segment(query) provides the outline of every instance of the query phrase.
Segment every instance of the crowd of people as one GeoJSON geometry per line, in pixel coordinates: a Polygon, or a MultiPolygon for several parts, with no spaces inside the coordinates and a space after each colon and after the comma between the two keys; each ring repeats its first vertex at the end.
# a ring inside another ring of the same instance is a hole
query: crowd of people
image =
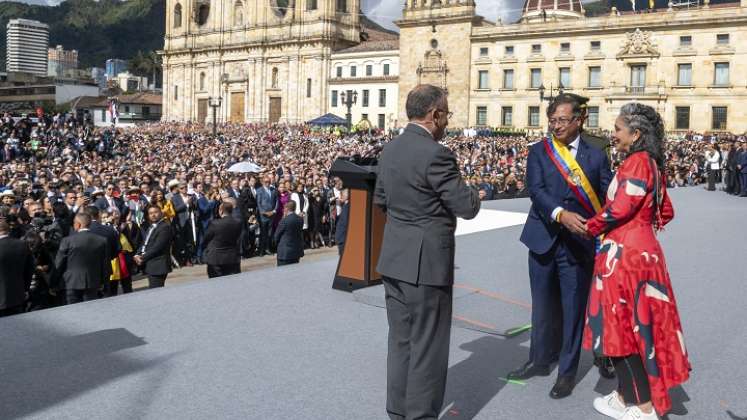
{"type": "MultiPolygon", "coordinates": [[[[232,124],[221,125],[215,137],[211,127],[186,123],[155,123],[125,129],[99,128],[66,115],[44,116],[35,121],[5,115],[0,122],[0,224],[0,236],[24,240],[34,263],[27,279],[21,310],[32,310],[94,297],[67,294],[70,263],[60,251],[73,231],[91,231],[107,238],[107,259],[112,262],[95,286],[95,296],[115,295],[120,287],[125,293],[131,291],[132,277],[140,273],[148,275],[152,287],[160,286],[171,268],[205,263],[205,241],[210,225],[220,216],[222,203],[229,202],[230,215],[240,221],[239,253],[244,258],[276,253],[279,238],[275,235],[289,206],[302,222],[302,244],[287,260],[292,262],[303,248],[331,247],[345,239],[335,233],[347,199],[341,180],[329,175],[331,164],[337,157],[371,154],[397,133],[379,131],[351,134],[308,126],[232,124]],[[249,160],[263,169],[257,173],[235,173],[227,170],[235,163],[249,160]],[[142,259],[147,247],[166,241],[156,264],[142,259]]],[[[455,153],[462,176],[483,200],[529,197],[524,182],[528,149],[541,137],[485,130],[454,131],[442,141],[455,153]]],[[[747,183],[740,180],[740,157],[747,154],[744,137],[710,139],[687,136],[668,143],[669,183],[673,188],[722,182],[723,189],[732,194],[747,194],[747,183]]],[[[0,299],[0,309],[9,309],[9,304],[0,299]]]]}

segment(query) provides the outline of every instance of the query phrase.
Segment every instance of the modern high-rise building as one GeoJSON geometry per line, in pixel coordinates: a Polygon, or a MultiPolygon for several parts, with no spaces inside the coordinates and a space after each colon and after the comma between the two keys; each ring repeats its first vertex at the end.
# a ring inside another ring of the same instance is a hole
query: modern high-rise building
{"type": "Polygon", "coordinates": [[[77,69],[78,65],[78,50],[66,50],[60,45],[58,45],[54,48],[48,48],[48,75],[55,77],[62,77],[71,71],[77,69]]]}
{"type": "Polygon", "coordinates": [[[106,62],[106,74],[107,80],[111,80],[117,77],[118,74],[127,71],[127,61],[120,59],[108,59],[106,62]]]}
{"type": "Polygon", "coordinates": [[[24,19],[11,19],[7,25],[7,57],[6,68],[8,72],[17,72],[28,73],[40,76],[46,76],[48,72],[48,60],[49,26],[43,23],[36,21],[24,19]]]}
{"type": "Polygon", "coordinates": [[[95,81],[98,86],[102,89],[106,88],[107,82],[106,74],[104,69],[97,67],[92,67],[90,77],[95,81]]]}

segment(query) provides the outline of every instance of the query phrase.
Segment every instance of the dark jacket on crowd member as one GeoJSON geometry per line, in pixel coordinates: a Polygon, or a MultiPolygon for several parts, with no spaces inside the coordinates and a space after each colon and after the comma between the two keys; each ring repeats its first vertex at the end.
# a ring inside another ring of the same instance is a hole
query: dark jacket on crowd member
{"type": "MultiPolygon", "coordinates": [[[[126,207],[123,199],[119,197],[111,197],[114,204],[114,208],[124,217],[126,214],[126,207]]],[[[105,196],[101,196],[94,201],[93,205],[103,211],[107,210],[110,206],[108,201],[105,196]]]]}
{"type": "Polygon", "coordinates": [[[238,205],[241,211],[242,216],[244,220],[247,220],[251,214],[255,214],[257,207],[257,200],[255,196],[250,187],[246,186],[241,191],[241,193],[237,200],[238,205]]]}
{"type": "Polygon", "coordinates": [[[277,245],[277,260],[294,260],[299,259],[304,256],[303,223],[303,219],[295,213],[290,213],[281,220],[274,234],[274,240],[277,245]]]}
{"type": "Polygon", "coordinates": [[[108,280],[111,273],[111,260],[108,255],[106,239],[88,230],[82,230],[63,239],[56,257],[55,264],[57,272],[61,273],[64,284],[55,287],[71,290],[99,289],[103,283],[108,280]]]}
{"type": "Polygon", "coordinates": [[[190,213],[189,202],[191,199],[191,197],[185,202],[181,194],[176,193],[171,198],[176,214],[176,216],[174,220],[178,225],[181,228],[185,227],[190,221],[190,213]]]}
{"type": "Polygon", "coordinates": [[[382,275],[408,283],[436,286],[451,286],[454,279],[455,233],[457,217],[470,219],[476,217],[481,205],[477,191],[467,186],[461,177],[454,154],[434,140],[428,130],[410,123],[402,134],[384,147],[379,164],[379,171],[374,198],[374,202],[388,213],[382,247],[377,269],[382,275]]]}
{"type": "Polygon", "coordinates": [[[349,217],[350,205],[347,201],[343,206],[340,214],[337,219],[335,235],[335,240],[336,244],[340,245],[345,243],[347,234],[349,217]]]}
{"type": "Polygon", "coordinates": [[[148,234],[150,226],[143,232],[143,241],[147,241],[145,248],[141,254],[143,262],[143,270],[145,274],[155,276],[160,276],[168,274],[171,270],[170,252],[172,241],[172,228],[165,220],[161,220],[156,226],[148,239],[148,234]]]}
{"type": "Polygon", "coordinates": [[[117,256],[121,247],[118,233],[112,227],[104,225],[96,221],[92,221],[88,231],[105,239],[107,244],[107,257],[109,261],[117,256]]]}
{"type": "Polygon", "coordinates": [[[0,239],[0,310],[18,307],[24,303],[25,298],[25,294],[29,289],[34,271],[34,262],[30,251],[24,241],[9,236],[4,238],[0,239]]]}
{"type": "Polygon", "coordinates": [[[222,218],[213,220],[209,226],[205,235],[204,245],[206,249],[204,259],[205,263],[211,265],[219,265],[240,264],[241,260],[240,251],[240,245],[239,241],[242,233],[242,221],[238,220],[232,216],[227,216],[222,218]]]}

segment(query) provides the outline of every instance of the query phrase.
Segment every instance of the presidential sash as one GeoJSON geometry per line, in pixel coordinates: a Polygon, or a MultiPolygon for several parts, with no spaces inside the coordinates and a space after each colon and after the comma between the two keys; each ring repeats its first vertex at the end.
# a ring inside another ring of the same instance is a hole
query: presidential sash
{"type": "Polygon", "coordinates": [[[588,213],[593,216],[602,209],[601,203],[594,189],[580,166],[567,147],[561,143],[553,136],[552,139],[548,138],[544,140],[544,147],[549,157],[568,184],[571,190],[588,213]]]}

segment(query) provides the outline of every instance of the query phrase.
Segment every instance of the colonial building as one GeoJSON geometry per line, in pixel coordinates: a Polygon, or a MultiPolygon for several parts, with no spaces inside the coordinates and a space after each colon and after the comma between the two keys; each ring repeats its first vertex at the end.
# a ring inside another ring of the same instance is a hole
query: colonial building
{"type": "Polygon", "coordinates": [[[747,126],[747,1],[712,5],[706,0],[700,5],[678,8],[675,2],[667,8],[640,13],[612,12],[590,17],[580,0],[526,0],[521,21],[510,24],[489,22],[476,14],[474,0],[405,0],[402,18],[396,22],[400,29],[399,38],[360,16],[358,0],[168,0],[167,29],[164,52],[164,119],[206,121],[209,97],[221,97],[220,121],[266,121],[303,122],[328,112],[344,117],[347,111],[340,97],[357,91],[357,101],[351,111],[354,124],[366,116],[373,126],[398,127],[407,119],[404,110],[406,94],[418,83],[431,83],[448,89],[453,126],[499,126],[516,129],[544,129],[547,98],[562,89],[590,97],[588,126],[610,130],[622,104],[637,100],[655,107],[664,116],[668,131],[726,131],[744,133],[747,126]]]}
{"type": "Polygon", "coordinates": [[[390,129],[398,126],[398,106],[399,94],[398,83],[399,61],[398,36],[394,33],[369,30],[368,34],[370,38],[358,45],[335,52],[332,56],[331,64],[332,72],[328,80],[329,98],[328,111],[342,117],[346,117],[347,109],[344,99],[352,97],[356,100],[351,107],[351,123],[356,124],[367,124],[372,128],[390,129]]]}
{"type": "Polygon", "coordinates": [[[333,51],[360,44],[362,28],[359,16],[360,0],[167,0],[167,15],[165,45],[163,56],[164,78],[164,119],[206,121],[209,97],[222,97],[219,121],[281,121],[293,123],[306,121],[318,116],[328,107],[327,84],[333,51]]]}
{"type": "Polygon", "coordinates": [[[664,118],[668,130],[725,131],[741,133],[747,130],[747,1],[709,6],[707,1],[702,6],[679,10],[672,8],[634,14],[622,14],[613,9],[609,15],[588,18],[579,0],[527,0],[521,22],[514,24],[494,24],[476,17],[472,0],[454,0],[443,2],[409,0],[401,21],[400,118],[404,113],[403,95],[418,82],[438,83],[448,89],[452,109],[456,111],[453,123],[458,126],[480,125],[535,129],[546,128],[546,101],[540,99],[561,88],[589,97],[589,126],[610,130],[621,106],[632,100],[654,106],[664,118]]]}

